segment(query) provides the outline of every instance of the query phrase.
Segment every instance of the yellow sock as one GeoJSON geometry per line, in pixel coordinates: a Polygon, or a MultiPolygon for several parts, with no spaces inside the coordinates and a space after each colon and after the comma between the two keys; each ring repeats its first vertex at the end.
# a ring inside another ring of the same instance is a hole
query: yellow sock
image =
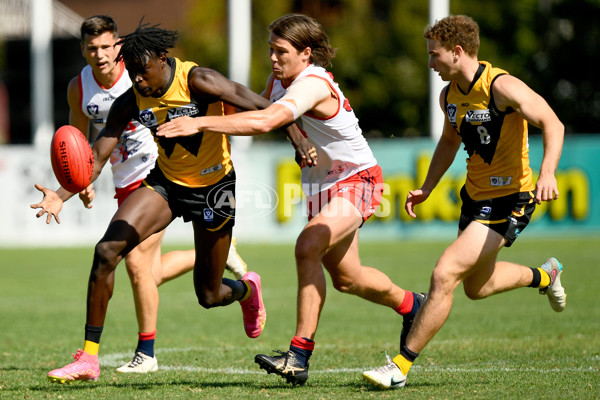
{"type": "Polygon", "coordinates": [[[395,357],[394,357],[392,361],[399,367],[401,371],[404,376],[407,376],[408,373],[413,363],[413,362],[408,360],[403,356],[399,354],[395,357]]]}
{"type": "Polygon", "coordinates": [[[86,340],[84,344],[84,348],[83,350],[87,353],[91,355],[97,355],[99,351],[99,343],[97,343],[86,340]]]}
{"type": "Polygon", "coordinates": [[[539,288],[541,289],[545,288],[549,286],[551,281],[550,278],[549,274],[544,270],[541,268],[537,268],[540,272],[541,278],[539,288]]]}
{"type": "Polygon", "coordinates": [[[243,298],[239,299],[239,301],[243,301],[248,299],[252,293],[252,289],[249,283],[245,281],[242,281],[247,288],[247,291],[244,297],[243,295],[243,298]]]}

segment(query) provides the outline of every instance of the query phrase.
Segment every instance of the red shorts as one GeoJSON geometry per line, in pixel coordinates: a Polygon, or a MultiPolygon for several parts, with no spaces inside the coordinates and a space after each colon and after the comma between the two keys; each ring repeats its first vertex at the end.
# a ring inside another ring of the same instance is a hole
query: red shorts
{"type": "Polygon", "coordinates": [[[377,165],[359,172],[337,183],[329,189],[307,198],[308,218],[310,220],[319,213],[321,209],[335,197],[342,197],[349,200],[360,212],[364,222],[375,212],[381,201],[383,193],[384,186],[381,168],[377,165]]]}
{"type": "Polygon", "coordinates": [[[115,188],[116,193],[114,197],[118,202],[118,206],[120,207],[127,197],[140,186],[143,180],[141,180],[132,183],[122,188],[115,188]]]}

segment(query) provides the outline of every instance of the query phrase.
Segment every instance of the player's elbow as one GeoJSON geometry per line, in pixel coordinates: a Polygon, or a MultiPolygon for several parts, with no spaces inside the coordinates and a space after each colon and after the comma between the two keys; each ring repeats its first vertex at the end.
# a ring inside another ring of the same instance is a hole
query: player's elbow
{"type": "Polygon", "coordinates": [[[290,111],[287,108],[274,103],[273,105],[259,112],[257,116],[255,129],[260,133],[267,133],[275,130],[289,123],[293,122],[293,117],[290,111]]]}
{"type": "Polygon", "coordinates": [[[263,134],[270,132],[277,129],[283,125],[283,124],[276,116],[272,115],[264,115],[257,123],[255,128],[258,133],[263,134]]]}

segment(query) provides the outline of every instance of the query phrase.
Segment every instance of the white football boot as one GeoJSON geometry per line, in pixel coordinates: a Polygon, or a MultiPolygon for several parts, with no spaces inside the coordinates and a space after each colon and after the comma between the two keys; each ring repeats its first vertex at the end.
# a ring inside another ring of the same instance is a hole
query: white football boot
{"type": "Polygon", "coordinates": [[[371,370],[363,372],[362,376],[364,380],[373,385],[382,389],[394,389],[404,387],[406,383],[406,376],[402,373],[400,369],[392,360],[386,352],[387,365],[371,370]]]}
{"type": "Polygon", "coordinates": [[[539,290],[540,295],[547,295],[550,304],[553,310],[557,312],[560,312],[564,310],[566,306],[566,296],[565,290],[561,283],[560,277],[563,270],[563,266],[556,258],[552,257],[545,262],[540,268],[544,270],[550,277],[550,284],[545,288],[539,290]]]}
{"type": "Polygon", "coordinates": [[[158,369],[157,359],[138,351],[135,354],[132,360],[121,367],[117,368],[116,372],[127,373],[145,373],[157,371],[158,369]]]}
{"type": "Polygon", "coordinates": [[[247,265],[240,256],[237,252],[236,246],[237,244],[237,239],[233,236],[229,250],[228,257],[226,261],[226,268],[230,271],[235,275],[237,280],[241,280],[243,276],[247,273],[247,265]]]}

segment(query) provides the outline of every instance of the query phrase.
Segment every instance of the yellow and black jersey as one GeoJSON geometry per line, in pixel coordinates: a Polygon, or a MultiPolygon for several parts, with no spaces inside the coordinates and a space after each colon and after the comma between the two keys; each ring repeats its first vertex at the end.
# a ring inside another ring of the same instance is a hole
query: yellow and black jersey
{"type": "MultiPolygon", "coordinates": [[[[230,144],[227,136],[222,134],[201,132],[193,136],[172,138],[153,136],[158,147],[158,155],[157,164],[168,179],[177,184],[188,187],[203,187],[217,183],[233,169],[230,153],[230,144]]],[[[222,102],[207,104],[198,103],[193,100],[193,96],[188,85],[188,78],[191,72],[198,65],[192,62],[183,62],[175,57],[168,60],[172,68],[172,76],[167,90],[162,97],[143,97],[134,88],[139,112],[139,121],[155,134],[158,126],[164,123],[183,116],[198,117],[208,115],[224,115],[224,107],[222,102]]]]}
{"type": "Polygon", "coordinates": [[[492,90],[494,79],[508,72],[493,66],[489,63],[481,61],[479,70],[467,93],[462,92],[454,80],[446,88],[444,108],[449,121],[461,137],[468,154],[466,188],[468,195],[475,200],[489,199],[508,195],[513,193],[531,191],[535,188],[529,163],[528,134],[527,123],[521,115],[510,108],[502,113],[495,105],[492,90]]]}

